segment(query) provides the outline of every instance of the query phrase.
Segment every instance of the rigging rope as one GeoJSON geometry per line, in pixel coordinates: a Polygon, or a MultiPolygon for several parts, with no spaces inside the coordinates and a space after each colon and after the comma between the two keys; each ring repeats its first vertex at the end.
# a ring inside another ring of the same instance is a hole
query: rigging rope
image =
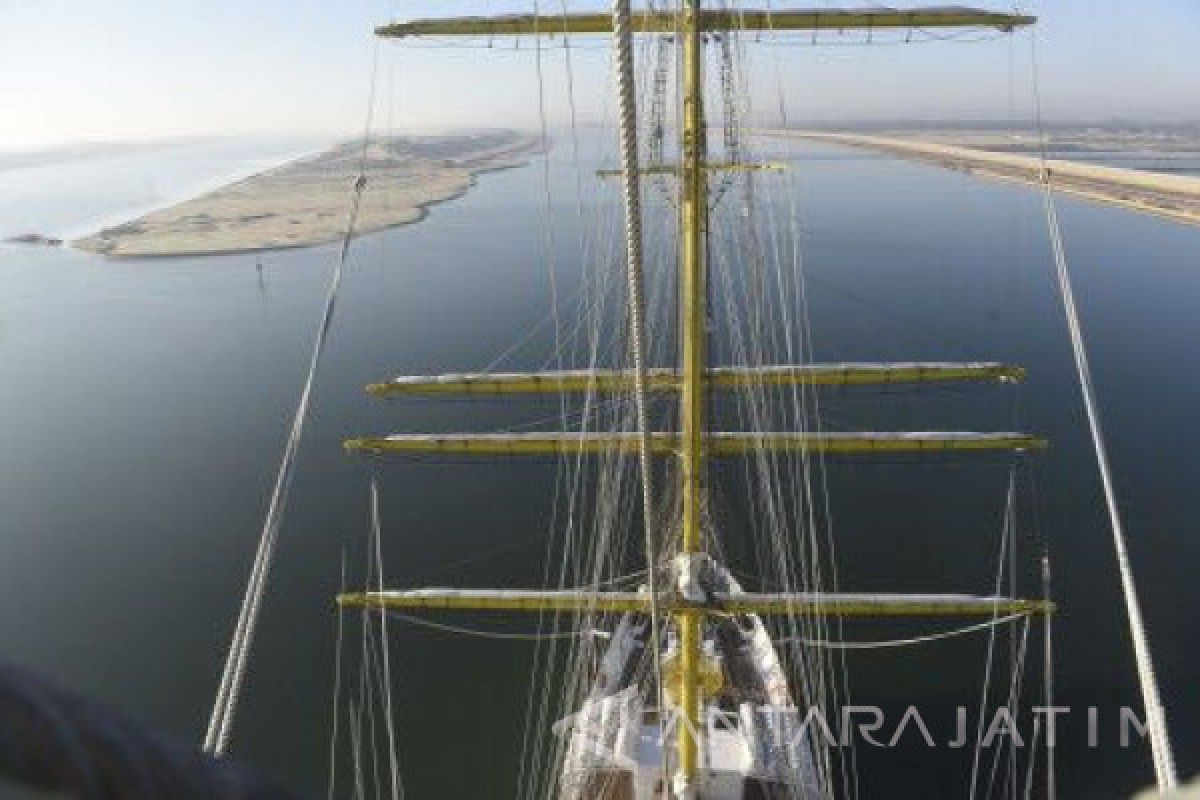
{"type": "MultiPolygon", "coordinates": [[[[660,618],[657,600],[652,469],[650,454],[650,436],[647,407],[645,352],[643,241],[637,134],[636,92],[630,0],[613,0],[612,12],[622,177],[625,218],[630,340],[633,364],[636,419],[639,439],[638,456],[641,478],[645,554],[650,602],[651,637],[650,648],[654,669],[656,700],[659,708],[665,708],[661,661],[660,618]]],[[[662,780],[667,781],[667,750],[662,734],[663,719],[660,713],[659,720],[662,761],[662,780]]]]}
{"type": "Polygon", "coordinates": [[[229,738],[243,680],[246,662],[255,634],[262,599],[273,560],[275,547],[295,473],[295,461],[307,416],[315,380],[330,328],[350,241],[353,236],[362,194],[367,182],[361,171],[353,186],[349,221],[326,297],[305,380],[285,446],[263,526],[259,544],[228,653],[203,745],[204,751],[217,755],[224,755],[228,748],[229,738]]]}
{"type": "Polygon", "coordinates": [[[573,630],[538,633],[491,631],[438,622],[389,610],[385,616],[417,626],[448,633],[459,634],[501,640],[532,641],[543,641],[555,639],[580,638],[589,635],[589,632],[573,630]]]}
{"type": "MultiPolygon", "coordinates": [[[[1043,701],[1046,708],[1054,708],[1052,614],[1043,614],[1043,701]]],[[[1047,800],[1056,800],[1056,788],[1057,784],[1055,756],[1055,742],[1048,732],[1046,746],[1046,794],[1047,800]]],[[[1042,572],[1043,600],[1049,601],[1051,594],[1051,577],[1049,555],[1043,554],[1041,565],[1042,572]]]]}
{"type": "MultiPolygon", "coordinates": [[[[992,628],[989,635],[986,653],[984,674],[981,690],[968,796],[969,800],[976,800],[980,767],[984,744],[984,725],[992,678],[994,656],[996,645],[996,629],[992,628]]],[[[998,556],[995,580],[993,587],[993,597],[999,598],[1005,575],[1005,567],[1008,562],[1007,555],[1014,545],[1015,505],[1015,467],[1010,467],[998,556]]]]}
{"type": "MultiPolygon", "coordinates": [[[[734,71],[734,58],[730,40],[732,32],[714,33],[714,38],[719,45],[720,65],[719,71],[722,100],[722,130],[725,161],[730,164],[739,164],[742,160],[742,151],[739,127],[740,121],[734,71]]],[[[712,189],[708,203],[710,210],[716,208],[734,181],[737,172],[730,170],[721,175],[716,186],[712,189]]]]}
{"type": "Polygon", "coordinates": [[[1046,223],[1050,238],[1060,297],[1069,331],[1076,371],[1108,513],[1145,713],[1157,786],[1160,792],[1172,791],[1178,784],[1172,749],[1141,609],[1113,483],[1105,438],[1101,422],[1080,319],[1071,282],[1047,164],[1045,135],[1042,127],[1040,94],[1037,78],[1036,37],[1033,41],[1033,86],[1041,165],[1040,178],[1046,223]]]}
{"type": "MultiPolygon", "coordinates": [[[[647,154],[649,163],[661,165],[665,163],[665,120],[666,90],[669,71],[670,42],[666,36],[660,36],[655,39],[655,64],[653,73],[651,97],[648,106],[648,143],[647,154]]],[[[665,177],[660,175],[655,184],[669,194],[665,177]]]]}
{"type": "MultiPolygon", "coordinates": [[[[392,800],[399,800],[404,795],[399,778],[391,685],[391,672],[388,652],[387,615],[383,613],[380,617],[380,648],[382,660],[382,677],[385,712],[385,722],[389,756],[389,771],[392,800]]],[[[384,585],[378,483],[373,473],[370,483],[371,536],[373,542],[378,592],[382,593],[385,589],[384,585]]]]}
{"type": "Polygon", "coordinates": [[[203,743],[204,751],[220,756],[226,752],[243,680],[246,662],[255,634],[261,603],[274,555],[275,546],[295,474],[295,461],[307,416],[315,380],[330,328],[350,243],[354,236],[363,192],[366,186],[367,147],[374,103],[378,61],[378,46],[375,51],[370,84],[368,113],[362,141],[362,155],[357,176],[352,187],[348,220],[326,296],[305,379],[282,456],[254,560],[203,743]]]}
{"type": "Polygon", "coordinates": [[[1042,180],[1045,210],[1052,246],[1060,295],[1069,329],[1077,374],[1110,522],[1114,547],[1146,716],[1158,789],[1164,792],[1175,788],[1177,781],[1170,740],[1135,582],[1113,484],[1105,439],[1099,416],[1086,348],[1068,271],[1057,215],[1050,188],[1048,168],[1042,167],[1042,180]]]}
{"type": "Polygon", "coordinates": [[[837,641],[799,637],[788,637],[777,639],[777,643],[793,643],[815,648],[848,650],[857,649],[881,649],[914,645],[951,638],[997,627],[1027,616],[1021,612],[995,618],[983,622],[949,630],[910,638],[875,641],[837,641]]]}
{"type": "MultiPolygon", "coordinates": [[[[328,753],[328,770],[326,800],[334,800],[337,781],[337,757],[340,728],[340,703],[342,683],[342,660],[344,633],[343,615],[339,610],[335,610],[336,622],[334,671],[333,680],[331,729],[328,753]]],[[[341,555],[339,594],[346,592],[346,558],[344,548],[341,555]]]]}
{"type": "Polygon", "coordinates": [[[221,756],[227,751],[230,733],[244,676],[247,657],[254,638],[261,604],[274,555],[275,546],[295,473],[295,461],[307,416],[316,375],[328,335],[349,246],[367,178],[361,173],[354,183],[349,222],[326,298],[306,377],[281,460],[255,558],[223,672],[203,746],[206,752],[221,756]]]}

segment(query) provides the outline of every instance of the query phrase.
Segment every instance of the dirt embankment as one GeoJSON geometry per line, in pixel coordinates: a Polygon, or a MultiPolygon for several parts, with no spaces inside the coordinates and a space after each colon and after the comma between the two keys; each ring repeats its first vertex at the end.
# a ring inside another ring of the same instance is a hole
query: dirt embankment
{"type": "MultiPolygon", "coordinates": [[[[1090,200],[1118,205],[1193,224],[1200,224],[1200,178],[1195,177],[1096,165],[1051,158],[1045,164],[1053,190],[1090,200]]],[[[1042,161],[1036,157],[989,151],[921,140],[848,133],[805,131],[762,131],[764,135],[776,138],[793,138],[866,148],[982,176],[1036,184],[1042,181],[1042,161]]]]}
{"type": "MultiPolygon", "coordinates": [[[[362,143],[345,143],[315,156],[300,159],[72,242],[79,249],[115,257],[139,257],[217,254],[307,246],[337,241],[344,235],[348,222],[350,192],[364,162],[362,143]]],[[[425,137],[392,137],[373,140],[365,154],[366,182],[356,223],[356,231],[361,234],[419,221],[428,206],[466,193],[478,173],[521,165],[539,144],[535,137],[509,131],[425,137]]]]}

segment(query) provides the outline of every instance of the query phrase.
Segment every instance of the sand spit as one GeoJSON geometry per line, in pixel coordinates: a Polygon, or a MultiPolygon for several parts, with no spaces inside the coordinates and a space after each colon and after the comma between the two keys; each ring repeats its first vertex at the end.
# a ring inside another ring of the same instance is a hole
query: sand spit
{"type": "MultiPolygon", "coordinates": [[[[1187,176],[1095,165],[1072,161],[1051,159],[1046,162],[1054,190],[1090,200],[1114,204],[1192,224],[1200,224],[1200,178],[1187,176]]],[[[1039,158],[970,148],[914,139],[845,133],[802,131],[762,131],[764,135],[781,138],[799,138],[872,149],[986,177],[1033,183],[1040,182],[1041,164],[1039,158]]]]}
{"type": "MultiPolygon", "coordinates": [[[[217,254],[308,246],[337,241],[344,235],[348,218],[350,193],[363,158],[362,143],[345,143],[315,156],[299,159],[178,204],[72,242],[79,249],[114,257],[139,257],[217,254]]],[[[367,151],[367,181],[355,229],[361,234],[419,221],[429,205],[455,198],[468,190],[477,174],[521,165],[538,145],[538,139],[508,130],[481,133],[420,137],[390,137],[373,140],[367,151]]]]}

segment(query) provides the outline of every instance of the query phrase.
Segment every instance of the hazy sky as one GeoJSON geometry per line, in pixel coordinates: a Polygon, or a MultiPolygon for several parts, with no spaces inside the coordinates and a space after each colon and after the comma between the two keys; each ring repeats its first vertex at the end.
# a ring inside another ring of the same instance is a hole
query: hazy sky
{"type": "MultiPolygon", "coordinates": [[[[296,132],[326,135],[362,128],[373,53],[371,27],[390,18],[532,9],[532,0],[186,0],[0,0],[0,149],[39,147],[74,141],[135,139],[195,134],[296,132]]],[[[792,119],[987,117],[1028,116],[1030,37],[1022,35],[978,44],[943,42],[901,46],[754,47],[750,62],[758,111],[777,108],[780,83],[792,119]]],[[[1200,3],[1196,0],[1042,0],[1019,4],[1042,18],[1038,47],[1044,107],[1049,118],[1115,118],[1200,119],[1200,3]]],[[[399,128],[536,124],[536,62],[531,51],[429,48],[390,43],[380,51],[379,115],[399,128]]],[[[605,110],[608,96],[608,63],[602,40],[571,50],[579,117],[592,119],[605,110]]],[[[545,51],[547,112],[555,124],[567,116],[562,50],[545,51]]],[[[601,9],[605,4],[577,0],[542,0],[543,8],[601,9]]],[[[978,5],[1004,9],[997,0],[983,0],[978,5]]],[[[828,0],[795,3],[830,7],[828,0]]]]}

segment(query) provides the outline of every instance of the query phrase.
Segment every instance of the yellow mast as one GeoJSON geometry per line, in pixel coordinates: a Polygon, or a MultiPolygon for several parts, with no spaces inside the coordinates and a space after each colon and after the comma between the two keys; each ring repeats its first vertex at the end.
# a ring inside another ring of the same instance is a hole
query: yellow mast
{"type": "MultiPolygon", "coordinates": [[[[682,514],[680,540],[681,564],[687,570],[690,557],[703,551],[702,526],[705,461],[704,434],[706,426],[705,398],[707,287],[705,242],[707,221],[706,134],[703,100],[704,74],[699,20],[700,0],[683,0],[682,21],[682,125],[680,133],[681,181],[679,226],[680,230],[679,307],[681,350],[681,384],[680,403],[681,447],[679,471],[681,480],[682,514]]],[[[697,766],[703,700],[700,696],[701,614],[686,610],[676,614],[680,663],[678,692],[680,717],[676,726],[679,775],[685,786],[691,782],[697,766]]]]}
{"type": "MultiPolygon", "coordinates": [[[[819,10],[739,11],[736,20],[727,12],[703,11],[700,0],[682,0],[680,12],[647,12],[634,16],[635,31],[678,34],[682,49],[680,157],[679,250],[679,310],[680,365],[677,388],[680,395],[680,429],[677,437],[682,508],[678,565],[678,595],[687,594],[695,564],[705,551],[702,528],[708,443],[705,392],[710,380],[706,364],[707,312],[706,234],[708,214],[703,33],[734,28],[778,31],[891,27],[951,27],[980,25],[1006,31],[1035,21],[1030,17],[966,9],[870,10],[819,10]]],[[[679,664],[676,692],[680,718],[676,719],[677,773],[685,797],[697,771],[703,705],[701,673],[703,620],[709,609],[694,598],[681,598],[687,602],[667,602],[676,626],[679,664]]],[[[582,34],[611,31],[611,17],[598,14],[566,14],[549,18],[533,15],[423,20],[391,24],[377,29],[378,35],[400,38],[425,34],[471,35],[582,34]]],[[[348,448],[377,453],[420,449],[488,452],[520,446],[523,453],[555,452],[562,442],[541,437],[535,442],[505,438],[459,437],[450,448],[445,437],[392,437],[349,440],[348,448]]],[[[460,607],[482,609],[494,604],[546,609],[569,600],[525,592],[521,598],[455,595],[460,607]]],[[[381,605],[400,597],[345,596],[347,605],[381,605]]],[[[1043,444],[1032,437],[1020,437],[991,444],[1023,450],[1043,444]]],[[[409,598],[415,607],[444,608],[447,598],[422,595],[409,598]]],[[[541,376],[529,390],[544,391],[563,377],[541,376]]],[[[401,390],[395,385],[373,387],[379,395],[401,390]]],[[[631,608],[643,609],[645,597],[631,599],[631,608]]],[[[447,389],[462,390],[468,382],[457,380],[447,389]]],[[[601,437],[608,446],[619,444],[618,437],[601,437]]],[[[792,599],[783,601],[787,610],[795,610],[792,599]]],[[[764,447],[785,443],[762,439],[764,447]]],[[[663,165],[649,165],[648,170],[663,170],[663,165]]],[[[426,389],[437,382],[420,380],[426,389]]],[[[595,603],[599,595],[586,598],[595,603]]]]}

